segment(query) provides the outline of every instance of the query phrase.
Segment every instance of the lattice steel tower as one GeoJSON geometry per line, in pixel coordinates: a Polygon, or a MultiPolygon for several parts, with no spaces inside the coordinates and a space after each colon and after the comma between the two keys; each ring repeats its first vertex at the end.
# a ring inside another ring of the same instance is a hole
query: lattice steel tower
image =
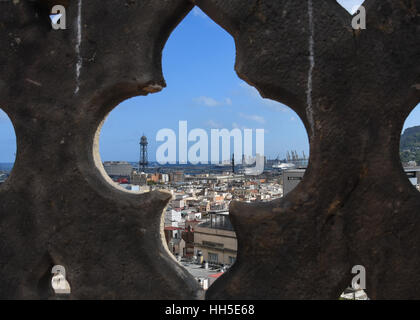
{"type": "Polygon", "coordinates": [[[140,143],[140,154],[139,169],[142,168],[143,173],[145,168],[148,164],[148,157],[147,148],[148,144],[147,137],[143,135],[141,138],[140,143]]]}
{"type": "Polygon", "coordinates": [[[235,163],[234,152],[232,155],[231,166],[232,164],[232,173],[235,173],[235,163]]]}

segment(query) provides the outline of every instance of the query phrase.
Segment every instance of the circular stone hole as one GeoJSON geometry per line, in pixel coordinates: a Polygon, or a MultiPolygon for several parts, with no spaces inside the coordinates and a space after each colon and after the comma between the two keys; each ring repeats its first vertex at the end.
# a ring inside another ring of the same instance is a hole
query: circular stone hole
{"type": "Polygon", "coordinates": [[[275,101],[262,98],[256,89],[240,79],[234,71],[235,55],[235,45],[232,37],[203,13],[200,9],[194,8],[172,34],[165,47],[163,55],[163,69],[167,85],[162,92],[129,99],[118,105],[109,115],[103,125],[100,137],[100,154],[105,168],[115,183],[144,191],[155,190],[165,190],[171,192],[173,197],[164,213],[164,231],[167,248],[206,290],[224,272],[234,264],[237,256],[237,240],[235,231],[229,219],[229,205],[232,200],[251,202],[275,200],[292,191],[303,178],[309,155],[309,144],[306,129],[297,114],[290,108],[275,101]],[[261,146],[257,146],[257,130],[264,130],[263,138],[264,150],[262,156],[263,171],[258,174],[251,174],[261,146]],[[229,148],[223,149],[223,139],[219,138],[219,148],[213,145],[211,133],[215,130],[238,134],[240,138],[228,138],[229,148]],[[142,166],[141,139],[144,135],[147,139],[147,165],[142,166]],[[217,164],[211,164],[213,155],[218,152],[217,164]],[[242,151],[235,150],[240,143],[242,151]],[[112,166],[121,170],[112,171],[112,166]]]}
{"type": "Polygon", "coordinates": [[[410,182],[416,189],[420,191],[420,103],[410,114],[405,121],[400,140],[400,157],[403,168],[406,173],[408,178],[410,182]]]}
{"type": "Polygon", "coordinates": [[[7,114],[0,108],[0,185],[6,182],[7,179],[11,173],[15,161],[16,155],[16,137],[13,125],[7,114]]]}

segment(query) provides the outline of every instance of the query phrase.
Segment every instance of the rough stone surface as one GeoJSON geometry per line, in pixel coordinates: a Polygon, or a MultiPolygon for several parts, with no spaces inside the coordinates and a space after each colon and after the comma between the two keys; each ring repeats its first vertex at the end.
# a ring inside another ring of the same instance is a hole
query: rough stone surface
{"type": "MultiPolygon", "coordinates": [[[[236,71],[240,77],[256,87],[263,96],[285,103],[298,113],[307,128],[311,146],[310,164],[303,182],[284,199],[262,204],[232,203],[231,214],[239,242],[238,259],[234,266],[207,291],[207,299],[248,299],[319,298],[336,299],[350,282],[352,265],[365,265],[367,273],[367,291],[370,298],[420,298],[420,215],[420,195],[410,184],[401,167],[398,154],[399,137],[405,119],[420,100],[420,0],[367,0],[367,30],[355,31],[351,28],[351,16],[333,0],[196,0],[196,4],[235,38],[237,49],[236,71]]],[[[141,195],[127,194],[106,182],[97,154],[97,130],[106,115],[120,102],[129,97],[151,93],[165,86],[161,70],[161,51],[170,33],[194,5],[187,0],[106,0],[60,1],[67,6],[67,30],[52,31],[48,16],[51,1],[0,1],[0,106],[11,118],[17,135],[18,153],[12,176],[0,187],[0,298],[47,299],[53,296],[49,283],[51,266],[64,264],[72,290],[71,298],[188,299],[201,297],[196,281],[173,260],[161,241],[161,214],[170,196],[157,192],[141,195]],[[81,9],[81,40],[78,44],[78,5],[81,9]],[[81,63],[79,78],[76,66],[81,63]]]]}
{"type": "Polygon", "coordinates": [[[157,192],[140,195],[126,193],[109,184],[95,164],[94,141],[98,127],[107,114],[120,102],[132,96],[146,94],[165,86],[161,70],[161,51],[170,33],[193,6],[185,0],[157,1],[82,1],[81,8],[81,36],[80,55],[82,63],[77,94],[76,65],[79,60],[77,55],[78,1],[68,1],[66,30],[52,30],[49,18],[49,2],[40,1],[0,2],[0,105],[12,120],[16,132],[18,149],[16,162],[12,174],[0,191],[0,298],[46,299],[54,296],[50,284],[52,266],[58,264],[65,266],[74,299],[115,299],[197,299],[200,293],[197,283],[171,256],[161,241],[161,216],[171,195],[157,192]]]}
{"type": "Polygon", "coordinates": [[[238,235],[239,255],[235,266],[208,290],[206,297],[210,299],[336,299],[351,281],[353,265],[362,265],[366,267],[367,291],[370,298],[420,298],[420,231],[420,195],[410,184],[401,167],[399,159],[399,140],[404,121],[410,112],[420,102],[420,91],[415,87],[420,81],[420,0],[369,0],[365,2],[367,14],[367,30],[356,31],[351,28],[352,17],[333,0],[315,1],[252,1],[196,0],[197,4],[218,23],[234,36],[237,49],[236,71],[240,77],[256,87],[263,96],[285,103],[296,111],[305,124],[310,140],[310,164],[302,183],[285,198],[264,204],[233,203],[229,209],[238,235]],[[308,85],[311,50],[314,58],[311,98],[313,107],[308,106],[308,85]],[[310,27],[310,2],[312,2],[313,33],[310,27]],[[311,32],[313,36],[313,52],[310,45],[311,32]]]}

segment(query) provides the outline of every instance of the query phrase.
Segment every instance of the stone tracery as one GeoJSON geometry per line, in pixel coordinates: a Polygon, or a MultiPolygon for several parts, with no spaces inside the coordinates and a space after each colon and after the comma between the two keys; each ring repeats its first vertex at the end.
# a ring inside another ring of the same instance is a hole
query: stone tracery
{"type": "MultiPolygon", "coordinates": [[[[83,2],[83,33],[78,44],[76,24],[60,31],[50,31],[35,5],[29,1],[0,2],[0,46],[5,49],[0,55],[0,104],[11,117],[17,133],[18,152],[13,174],[0,189],[0,298],[49,298],[52,293],[45,280],[53,265],[65,265],[74,298],[190,299],[202,297],[197,284],[169,255],[160,238],[161,213],[170,196],[157,192],[141,195],[126,194],[111,187],[96,168],[92,147],[97,128],[107,113],[121,101],[131,96],[148,94],[166,86],[161,71],[161,51],[170,33],[195,4],[235,37],[237,49],[236,71],[240,77],[257,88],[262,95],[289,105],[299,114],[310,134],[311,157],[305,180],[286,198],[266,204],[231,204],[231,212],[239,242],[239,256],[234,266],[208,290],[207,299],[227,299],[336,298],[350,281],[352,265],[360,264],[366,266],[368,295],[372,298],[420,298],[419,219],[420,197],[407,181],[398,158],[399,137],[405,118],[420,100],[420,36],[420,0],[367,0],[367,29],[356,33],[351,27],[351,16],[333,0],[316,1],[312,8],[313,30],[309,29],[307,0],[225,0],[121,1],[95,1],[83,2]],[[307,111],[309,58],[312,53],[316,62],[312,67],[311,121],[307,111]],[[78,62],[77,45],[84,69],[75,77],[78,62]],[[313,37],[313,51],[307,48],[311,33],[313,37]]],[[[67,15],[77,17],[80,2],[68,1],[67,15]]]]}

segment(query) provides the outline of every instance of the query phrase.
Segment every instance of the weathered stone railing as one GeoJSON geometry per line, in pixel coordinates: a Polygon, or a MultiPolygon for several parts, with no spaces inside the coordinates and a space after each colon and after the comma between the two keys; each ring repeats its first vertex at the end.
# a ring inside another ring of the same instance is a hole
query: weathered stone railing
{"type": "Polygon", "coordinates": [[[311,152],[310,164],[303,182],[284,199],[262,204],[232,203],[231,213],[239,242],[238,259],[234,266],[208,290],[207,299],[252,298],[336,298],[350,282],[352,265],[365,265],[369,298],[420,298],[420,196],[407,180],[401,167],[398,155],[399,137],[405,118],[420,100],[420,0],[366,0],[367,30],[356,31],[351,28],[351,16],[333,0],[206,0],[188,1],[126,0],[22,1],[0,1],[0,106],[10,117],[15,127],[18,149],[16,162],[11,176],[0,188],[0,298],[50,298],[53,294],[50,282],[52,265],[64,265],[71,288],[71,298],[195,299],[203,297],[195,280],[172,258],[161,240],[161,216],[170,196],[158,192],[136,195],[117,190],[106,181],[97,164],[95,135],[102,120],[118,103],[127,98],[160,91],[165,85],[161,70],[161,51],[171,31],[196,4],[235,38],[237,49],[236,71],[240,77],[256,87],[263,96],[285,103],[299,114],[309,132],[311,152]],[[64,4],[67,9],[67,30],[52,30],[48,14],[54,4],[64,4]]]}

